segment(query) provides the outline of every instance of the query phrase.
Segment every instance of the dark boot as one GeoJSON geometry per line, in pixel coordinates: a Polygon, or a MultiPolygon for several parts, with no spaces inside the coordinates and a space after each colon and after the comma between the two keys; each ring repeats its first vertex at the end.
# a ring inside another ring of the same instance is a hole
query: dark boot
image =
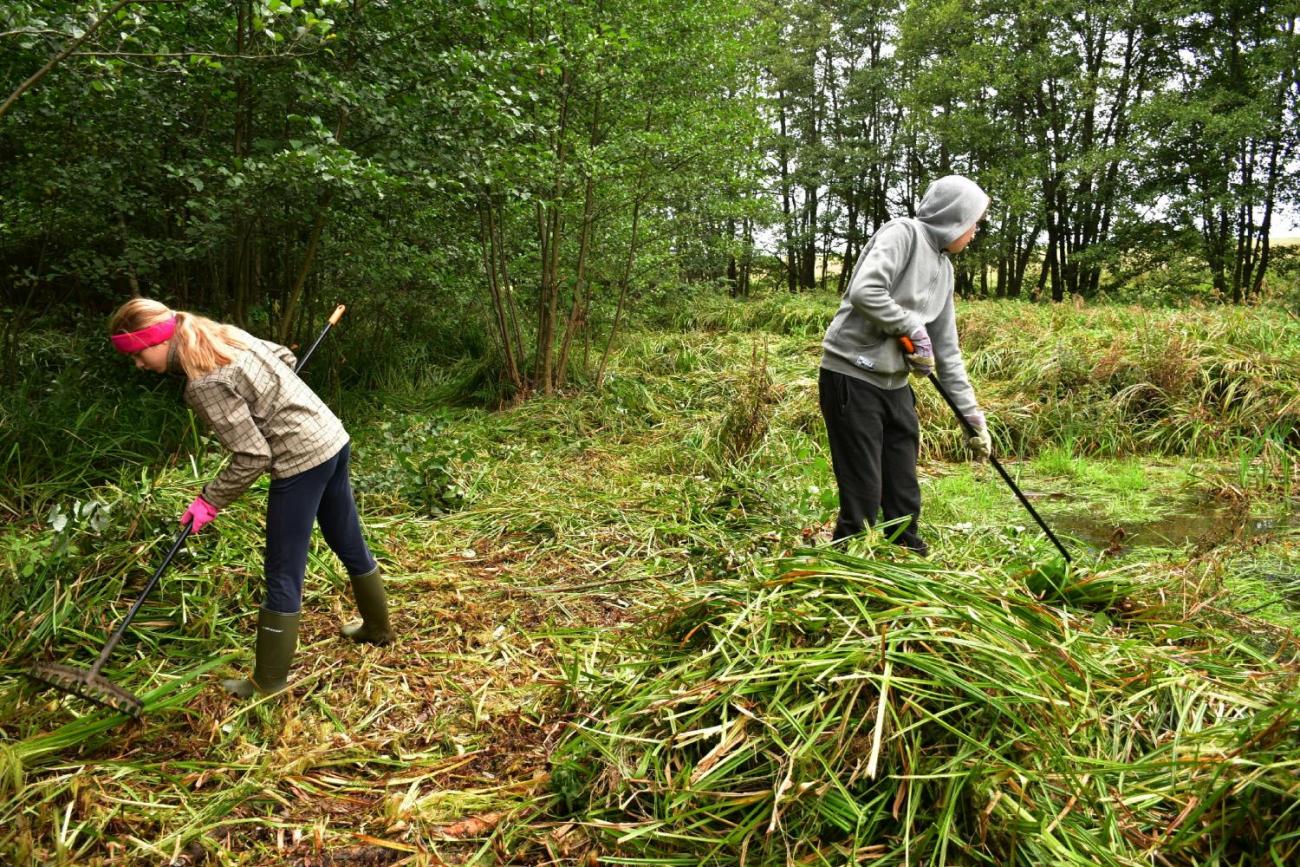
{"type": "Polygon", "coordinates": [[[344,625],[341,629],[341,634],[354,641],[382,645],[394,641],[395,635],[390,625],[385,591],[379,567],[377,565],[373,570],[365,574],[351,577],[351,584],[357,608],[363,619],[344,625]]]}
{"type": "Polygon", "coordinates": [[[254,694],[267,695],[279,692],[287,686],[289,669],[296,650],[300,617],[300,613],[284,614],[263,608],[259,610],[254,672],[251,678],[222,680],[222,685],[228,691],[241,698],[251,698],[254,694]]]}

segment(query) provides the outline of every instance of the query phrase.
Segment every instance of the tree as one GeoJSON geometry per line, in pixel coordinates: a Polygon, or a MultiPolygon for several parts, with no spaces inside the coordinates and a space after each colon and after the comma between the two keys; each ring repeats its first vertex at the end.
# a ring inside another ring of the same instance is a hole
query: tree
{"type": "Polygon", "coordinates": [[[20,93],[0,120],[0,297],[10,306],[35,298],[103,311],[130,292],[147,292],[293,340],[319,311],[344,297],[369,314],[352,320],[349,334],[368,343],[367,357],[404,351],[435,358],[461,351],[490,355],[508,392],[552,391],[589,364],[595,325],[607,336],[648,279],[672,279],[698,262],[723,275],[734,256],[739,283],[756,212],[754,143],[759,137],[749,31],[754,23],[744,2],[637,3],[599,0],[577,4],[489,0],[473,4],[352,0],[239,0],[234,4],[102,3],[88,11],[66,0],[8,4],[1,14],[0,93],[20,93]]]}
{"type": "Polygon", "coordinates": [[[1166,200],[1174,221],[1197,229],[1216,293],[1237,303],[1259,295],[1271,257],[1269,238],[1279,205],[1296,201],[1297,189],[1293,165],[1297,152],[1298,57],[1300,50],[1294,4],[1221,1],[1176,7],[1166,26],[1180,49],[1175,79],[1145,115],[1146,132],[1153,143],[1150,190],[1166,200]]]}
{"type": "MultiPolygon", "coordinates": [[[[482,168],[480,209],[495,334],[511,387],[520,394],[562,388],[573,372],[588,373],[592,317],[601,307],[612,308],[607,341],[621,324],[638,261],[647,255],[664,262],[671,253],[688,275],[705,276],[693,262],[727,262],[734,242],[736,208],[719,206],[726,196],[744,196],[744,154],[756,136],[753,106],[743,96],[754,92],[745,82],[747,49],[740,35],[748,24],[742,6],[714,3],[637,3],[596,0],[588,4],[557,4],[546,11],[536,7],[526,32],[494,35],[495,49],[524,60],[522,68],[536,75],[527,123],[513,135],[489,144],[472,162],[482,168]]],[[[504,80],[488,80],[498,91],[519,87],[504,80]]],[[[518,71],[498,66],[508,80],[518,71]]]]}

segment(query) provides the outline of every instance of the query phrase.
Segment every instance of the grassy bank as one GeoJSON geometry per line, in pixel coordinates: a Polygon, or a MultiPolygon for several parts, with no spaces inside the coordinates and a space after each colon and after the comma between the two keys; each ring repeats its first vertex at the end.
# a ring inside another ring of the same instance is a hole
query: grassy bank
{"type": "Polygon", "coordinates": [[[190,545],[111,662],[112,676],[155,703],[143,723],[107,727],[104,717],[28,685],[19,672],[38,657],[88,662],[147,574],[216,453],[148,467],[126,454],[106,485],[50,485],[37,511],[14,510],[0,537],[0,733],[0,849],[20,863],[315,863],[562,862],[586,856],[667,863],[725,862],[740,852],[739,814],[756,829],[749,861],[780,859],[776,840],[794,840],[810,858],[842,859],[845,845],[885,858],[973,863],[1025,847],[1018,858],[1054,852],[1052,839],[1105,864],[1160,850],[1172,863],[1242,863],[1251,853],[1287,853],[1292,825],[1276,806],[1295,770],[1278,752],[1295,733],[1277,697],[1293,675],[1300,547],[1288,516],[1296,481],[1293,444],[1300,325],[1269,311],[1153,311],[972,304],[961,312],[970,365],[1010,468],[1050,522],[1062,525],[1102,597],[1051,597],[1024,578],[1054,553],[989,469],[960,464],[961,442],[934,398],[923,389],[925,529],[936,555],[923,565],[862,540],[841,560],[783,560],[825,531],[835,500],[815,393],[816,346],[833,300],[777,298],[741,304],[705,299],[674,321],[628,336],[603,389],[495,411],[451,408],[397,384],[364,407],[349,398],[357,488],[371,538],[388,572],[401,644],[383,649],[345,647],[334,628],[351,610],[339,566],[321,545],[313,549],[296,686],[286,700],[240,706],[225,699],[212,679],[247,663],[257,593],[263,489],[252,491],[190,545]],[[670,691],[739,671],[773,672],[742,705],[754,716],[747,753],[716,752],[714,797],[741,791],[751,803],[701,807],[702,786],[678,790],[731,729],[730,703],[704,691],[677,729],[671,703],[637,714],[670,691]],[[927,624],[909,614],[909,601],[974,629],[962,606],[983,617],[978,634],[952,629],[941,663],[992,682],[1008,652],[1021,657],[1012,686],[1038,689],[1043,706],[960,693],[942,670],[916,670],[927,624]],[[847,788],[833,810],[781,774],[820,767],[846,782],[879,741],[871,790],[847,788]],[[816,646],[831,679],[861,669],[864,678],[808,702],[816,646]],[[1234,760],[1208,764],[1171,776],[1171,742],[1234,760]],[[952,774],[978,759],[1000,771],[903,786],[913,773],[952,774]],[[981,733],[975,741],[931,736],[949,715],[981,733]],[[972,641],[1002,648],[975,666],[962,655],[972,641]],[[1211,530],[1166,531],[1190,516],[1206,517],[1211,530]],[[1251,810],[1273,824],[1216,824],[1251,810]],[[1084,762],[1095,768],[1087,784],[1061,780],[1084,762]],[[1162,838],[1153,827],[1186,811],[1178,831],[1162,838]],[[1142,715],[1134,737],[1124,738],[1124,709],[1142,715]],[[896,681],[882,702],[882,663],[896,681]],[[1145,666],[1155,680],[1123,682],[1145,666]],[[756,631],[746,609],[774,627],[756,631]]]}

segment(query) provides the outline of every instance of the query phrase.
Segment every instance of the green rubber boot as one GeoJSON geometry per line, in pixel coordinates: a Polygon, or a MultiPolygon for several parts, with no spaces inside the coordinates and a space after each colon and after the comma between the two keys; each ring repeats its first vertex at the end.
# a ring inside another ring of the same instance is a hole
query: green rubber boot
{"type": "Polygon", "coordinates": [[[379,567],[377,565],[372,571],[362,575],[351,577],[351,584],[357,608],[363,619],[344,625],[341,629],[341,634],[354,641],[382,645],[393,642],[395,635],[390,625],[385,591],[379,567]]]}
{"type": "Polygon", "coordinates": [[[299,627],[300,613],[285,614],[261,608],[259,612],[254,671],[251,678],[222,680],[222,685],[226,690],[241,698],[249,698],[256,694],[268,695],[280,692],[287,687],[289,669],[296,650],[299,627]]]}

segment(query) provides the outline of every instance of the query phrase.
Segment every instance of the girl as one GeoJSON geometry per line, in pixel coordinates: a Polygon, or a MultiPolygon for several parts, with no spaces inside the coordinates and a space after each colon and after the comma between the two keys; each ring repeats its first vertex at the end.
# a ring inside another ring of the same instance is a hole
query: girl
{"type": "Polygon", "coordinates": [[[197,533],[266,471],[272,476],[266,514],[265,593],[259,610],[255,665],[251,678],[222,681],[224,688],[241,698],[276,693],[286,688],[289,668],[296,648],[308,548],[313,522],[318,522],[325,540],[347,569],[361,620],[343,627],[342,634],[354,641],[383,644],[393,641],[380,569],[365,544],[349,481],[349,437],[337,417],[292,370],[296,360],[289,349],[194,314],[171,310],[159,302],[138,297],[122,305],[110,318],[110,339],[117,350],[133,357],[137,368],[185,377],[184,399],[233,455],[229,462],[180,516],[197,533]]]}
{"type": "Polygon", "coordinates": [[[886,521],[900,520],[896,541],[924,556],[928,549],[917,530],[921,501],[917,472],[919,429],[908,372],[926,376],[937,368],[938,376],[976,433],[969,443],[976,457],[987,458],[992,450],[986,423],[967,377],[957,338],[953,298],[954,278],[950,256],[962,251],[972,240],[990,200],[974,181],[953,174],[933,182],[925,193],[915,218],[899,218],[883,224],[859,257],[840,306],[824,338],[819,384],[820,405],[825,422],[840,499],[840,511],[832,539],[847,537],[874,523],[879,509],[886,521]],[[900,337],[909,337],[914,349],[905,354],[900,337]]]}

